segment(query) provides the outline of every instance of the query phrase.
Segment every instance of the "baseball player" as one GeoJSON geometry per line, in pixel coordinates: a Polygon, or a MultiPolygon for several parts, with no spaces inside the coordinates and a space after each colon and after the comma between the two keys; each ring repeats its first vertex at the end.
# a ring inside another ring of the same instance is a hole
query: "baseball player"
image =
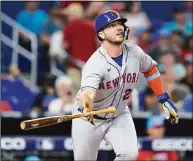
{"type": "Polygon", "coordinates": [[[97,115],[87,118],[76,119],[72,121],[72,134],[74,157],[75,160],[96,160],[99,147],[100,144],[103,139],[112,145],[116,156],[115,160],[136,160],[138,155],[136,132],[129,108],[127,106],[128,99],[138,80],[139,73],[142,72],[146,78],[149,86],[157,96],[159,101],[163,106],[166,118],[172,123],[178,123],[178,118],[175,106],[170,99],[169,95],[164,91],[159,72],[156,66],[157,64],[151,57],[144,53],[140,47],[134,44],[125,44],[124,42],[125,34],[127,38],[129,30],[127,26],[124,25],[127,19],[121,18],[119,14],[116,11],[110,10],[104,13],[103,13],[96,18],[95,28],[97,36],[102,43],[100,47],[95,51],[86,63],[82,70],[81,87],[77,95],[76,102],[72,113],[88,112],[89,111],[103,109],[112,106],[116,107],[117,111],[113,114],[103,114],[97,115]]]}

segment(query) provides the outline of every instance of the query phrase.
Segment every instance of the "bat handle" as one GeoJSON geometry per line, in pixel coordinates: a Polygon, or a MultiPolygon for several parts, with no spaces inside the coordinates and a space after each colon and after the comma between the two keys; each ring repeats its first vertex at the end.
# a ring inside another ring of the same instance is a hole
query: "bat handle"
{"type": "Polygon", "coordinates": [[[114,107],[110,107],[107,109],[105,109],[97,111],[88,112],[84,114],[85,116],[86,117],[91,115],[95,115],[103,113],[115,113],[116,112],[116,108],[114,107]]]}

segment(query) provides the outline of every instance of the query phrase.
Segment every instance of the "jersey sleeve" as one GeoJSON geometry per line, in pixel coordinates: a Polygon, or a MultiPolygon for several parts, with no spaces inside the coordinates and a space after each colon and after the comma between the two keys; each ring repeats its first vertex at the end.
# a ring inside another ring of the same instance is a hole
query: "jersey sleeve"
{"type": "Polygon", "coordinates": [[[157,62],[154,60],[148,55],[138,46],[136,44],[135,50],[137,51],[135,51],[138,55],[139,56],[140,68],[140,72],[145,72],[149,70],[152,66],[157,65],[157,62]]]}
{"type": "Polygon", "coordinates": [[[101,81],[103,76],[102,71],[103,71],[100,63],[98,63],[95,61],[89,61],[91,62],[87,62],[83,68],[82,71],[81,86],[81,90],[85,89],[86,88],[92,88],[97,90],[101,81]]]}

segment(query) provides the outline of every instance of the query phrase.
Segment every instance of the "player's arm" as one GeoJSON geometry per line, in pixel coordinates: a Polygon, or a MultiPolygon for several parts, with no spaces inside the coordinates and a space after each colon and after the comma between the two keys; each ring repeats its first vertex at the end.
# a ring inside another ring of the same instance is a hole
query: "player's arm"
{"type": "Polygon", "coordinates": [[[82,90],[79,97],[79,105],[80,107],[84,107],[86,109],[87,113],[88,111],[92,111],[93,103],[96,93],[96,90],[92,88],[87,88],[83,90],[82,90]]]}
{"type": "MultiPolygon", "coordinates": [[[[82,90],[79,96],[79,108],[83,113],[83,111],[87,112],[91,112],[93,109],[93,104],[96,93],[96,90],[92,88],[87,88],[83,90],[82,90]]],[[[91,116],[89,117],[88,118],[89,122],[93,124],[94,126],[93,118],[95,117],[91,116]]]]}
{"type": "Polygon", "coordinates": [[[158,69],[156,65],[155,65],[151,67],[148,71],[144,72],[143,73],[147,81],[148,85],[152,90],[156,96],[162,95],[164,92],[164,90],[160,76],[159,70],[158,69]]]}
{"type": "Polygon", "coordinates": [[[164,110],[166,119],[167,119],[172,123],[178,123],[178,119],[177,110],[174,104],[171,100],[169,95],[164,90],[164,88],[161,80],[159,71],[157,67],[157,63],[149,56],[145,53],[143,52],[141,48],[137,47],[138,52],[140,59],[140,65],[141,63],[140,69],[144,75],[147,81],[148,85],[152,90],[156,96],[157,96],[159,101],[162,105],[163,109],[164,110]]]}
{"type": "MultiPolygon", "coordinates": [[[[93,59],[88,61],[83,68],[82,72],[81,85],[81,91],[79,95],[79,107],[85,109],[87,112],[92,111],[94,99],[96,95],[96,92],[102,79],[103,75],[103,70],[102,63],[100,64],[96,62],[101,62],[96,60],[98,59],[96,57],[93,61],[93,59]]],[[[93,117],[90,117],[89,120],[92,124],[93,122],[93,117]]]]}

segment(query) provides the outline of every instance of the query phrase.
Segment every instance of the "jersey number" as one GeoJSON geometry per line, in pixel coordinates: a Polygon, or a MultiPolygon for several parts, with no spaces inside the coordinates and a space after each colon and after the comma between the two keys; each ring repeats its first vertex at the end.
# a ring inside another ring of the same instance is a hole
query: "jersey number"
{"type": "Polygon", "coordinates": [[[124,91],[126,92],[125,93],[123,97],[123,100],[125,100],[129,98],[132,91],[132,89],[128,89],[124,91]]]}

